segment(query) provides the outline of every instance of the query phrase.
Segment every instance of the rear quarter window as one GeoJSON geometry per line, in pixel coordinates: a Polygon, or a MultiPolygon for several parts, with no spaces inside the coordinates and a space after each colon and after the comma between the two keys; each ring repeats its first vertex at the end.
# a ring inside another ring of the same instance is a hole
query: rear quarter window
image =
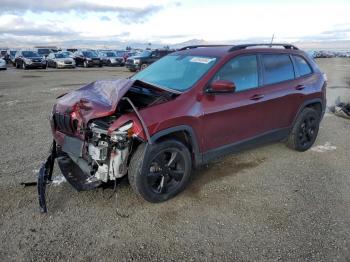
{"type": "Polygon", "coordinates": [[[285,54],[265,54],[267,55],[262,55],[262,61],[264,69],[264,83],[265,85],[277,83],[285,81],[294,79],[295,75],[293,65],[289,55],[285,54]]]}
{"type": "Polygon", "coordinates": [[[303,58],[299,56],[293,56],[297,70],[299,74],[299,76],[302,76],[307,75],[312,73],[312,70],[310,66],[307,61],[303,58]]]}

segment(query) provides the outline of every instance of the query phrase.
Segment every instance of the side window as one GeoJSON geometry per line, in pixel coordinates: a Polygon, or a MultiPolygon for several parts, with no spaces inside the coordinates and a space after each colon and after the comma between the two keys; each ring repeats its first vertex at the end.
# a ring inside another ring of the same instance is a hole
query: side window
{"type": "Polygon", "coordinates": [[[241,91],[249,89],[258,87],[258,64],[256,55],[244,55],[246,56],[241,56],[234,58],[223,66],[217,73],[214,78],[214,80],[225,80],[233,82],[236,86],[236,91],[241,91]]]}
{"type": "Polygon", "coordinates": [[[294,74],[294,70],[292,62],[289,56],[290,55],[280,54],[276,54],[278,55],[273,54],[269,55],[262,55],[262,59],[264,67],[264,84],[271,84],[280,82],[288,80],[294,79],[295,75],[294,74]]]}
{"type": "Polygon", "coordinates": [[[294,56],[293,55],[294,59],[299,75],[302,76],[307,75],[312,73],[312,70],[309,65],[305,59],[299,56],[294,56]]]}

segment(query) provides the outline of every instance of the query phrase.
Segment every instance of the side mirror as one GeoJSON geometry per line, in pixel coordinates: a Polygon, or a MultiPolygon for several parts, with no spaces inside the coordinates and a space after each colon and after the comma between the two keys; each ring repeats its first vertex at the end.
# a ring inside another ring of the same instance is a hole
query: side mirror
{"type": "Polygon", "coordinates": [[[235,92],[236,87],[234,83],[230,81],[224,80],[218,80],[214,81],[210,84],[208,90],[207,88],[207,93],[231,93],[235,92]]]}

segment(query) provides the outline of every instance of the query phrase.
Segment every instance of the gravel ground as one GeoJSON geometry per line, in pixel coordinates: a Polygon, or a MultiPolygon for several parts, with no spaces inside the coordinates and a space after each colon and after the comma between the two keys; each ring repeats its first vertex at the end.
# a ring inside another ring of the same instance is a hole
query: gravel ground
{"type": "MultiPolygon", "coordinates": [[[[122,180],[115,194],[110,188],[78,193],[62,179],[57,168],[54,172],[56,183],[48,188],[48,203],[49,213],[45,215],[39,214],[36,187],[21,187],[20,182],[35,180],[40,163],[46,158],[51,138],[48,117],[56,96],[95,80],[129,76],[125,68],[108,68],[64,70],[17,70],[12,68],[0,74],[0,156],[0,261],[127,261],[131,260],[184,261],[350,261],[350,121],[327,113],[321,125],[318,138],[313,149],[303,153],[292,152],[282,144],[275,144],[229,156],[196,171],[188,188],[177,197],[165,203],[151,204],[136,197],[126,179],[122,180]]],[[[328,102],[333,103],[338,94],[348,96],[350,87],[350,59],[323,59],[317,61],[329,77],[328,102]]]]}

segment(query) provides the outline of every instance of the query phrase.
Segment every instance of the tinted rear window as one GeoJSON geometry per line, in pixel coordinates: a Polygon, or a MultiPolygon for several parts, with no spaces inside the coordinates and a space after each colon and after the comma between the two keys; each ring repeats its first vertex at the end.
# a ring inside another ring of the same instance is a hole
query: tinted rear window
{"type": "Polygon", "coordinates": [[[299,74],[301,76],[307,75],[312,73],[312,69],[311,68],[305,59],[299,56],[294,56],[294,60],[299,74]]]}
{"type": "Polygon", "coordinates": [[[276,55],[275,54],[271,55],[262,55],[262,57],[264,68],[264,84],[271,84],[280,82],[288,80],[294,79],[294,70],[292,62],[289,56],[289,55],[280,54],[276,55]]]}

